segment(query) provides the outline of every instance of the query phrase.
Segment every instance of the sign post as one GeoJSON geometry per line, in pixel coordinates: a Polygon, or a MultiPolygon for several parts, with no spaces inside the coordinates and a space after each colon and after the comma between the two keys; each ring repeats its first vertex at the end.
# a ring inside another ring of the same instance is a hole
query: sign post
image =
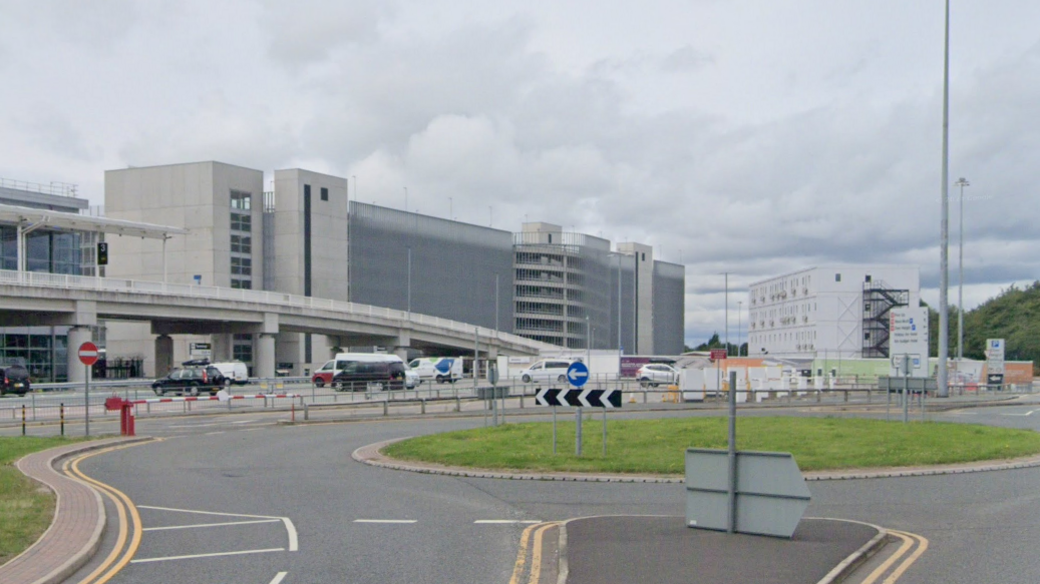
{"type": "Polygon", "coordinates": [[[1002,389],[1005,370],[1005,339],[987,339],[986,352],[987,380],[986,384],[988,389],[995,385],[998,389],[1002,389]]]}
{"type": "MultiPolygon", "coordinates": [[[[580,388],[587,382],[589,375],[589,371],[586,365],[581,362],[574,362],[568,368],[566,376],[571,385],[576,388],[580,388]]],[[[582,456],[582,406],[576,408],[576,456],[582,456]]]]}
{"type": "Polygon", "coordinates": [[[97,362],[99,353],[98,348],[94,343],[88,341],[81,344],[78,350],[78,354],[79,360],[85,365],[85,435],[90,436],[89,419],[90,396],[89,392],[91,373],[91,367],[97,362]]]}

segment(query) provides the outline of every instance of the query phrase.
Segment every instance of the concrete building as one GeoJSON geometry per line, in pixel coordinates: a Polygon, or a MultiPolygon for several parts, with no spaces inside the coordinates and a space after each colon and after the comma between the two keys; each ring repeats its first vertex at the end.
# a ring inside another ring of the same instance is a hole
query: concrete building
{"type": "Polygon", "coordinates": [[[561,226],[542,222],[523,224],[523,230],[514,237],[515,267],[515,334],[569,348],[619,349],[628,354],[681,354],[684,344],[684,317],[685,275],[684,266],[654,260],[652,247],[636,243],[620,243],[614,252],[608,240],[577,233],[564,233],[561,226]]]}
{"type": "Polygon", "coordinates": [[[750,286],[748,302],[748,355],[753,356],[769,355],[773,357],[794,359],[888,357],[888,313],[894,306],[918,306],[920,301],[919,268],[910,266],[882,265],[836,265],[812,268],[759,281],[750,286]]]}
{"type": "MultiPolygon", "coordinates": [[[[214,161],[106,171],[106,209],[108,216],[137,222],[153,218],[191,230],[191,236],[180,242],[122,241],[112,247],[109,276],[265,290],[374,305],[464,322],[572,348],[622,348],[627,354],[678,353],[683,349],[683,266],[654,261],[651,246],[621,243],[614,252],[608,240],[566,232],[548,223],[527,224],[520,234],[348,200],[347,179],[298,169],[274,170],[271,190],[263,192],[264,172],[214,161]],[[164,264],[157,259],[164,248],[168,258],[164,264]]],[[[349,338],[280,331],[274,344],[278,371],[301,376],[323,364],[337,348],[349,346],[349,338]]],[[[194,347],[205,346],[211,359],[253,362],[257,335],[232,331],[209,335],[180,334],[172,339],[174,362],[192,358],[194,347]]],[[[109,330],[109,350],[115,354],[144,353],[148,371],[154,371],[154,332],[147,325],[114,323],[109,330]]],[[[386,347],[404,355],[408,346],[386,347]]]]}
{"type": "MultiPolygon", "coordinates": [[[[187,229],[191,236],[167,241],[123,238],[110,242],[107,277],[260,290],[264,281],[263,240],[263,172],[220,162],[200,162],[105,171],[105,209],[107,217],[130,221],[158,221],[187,229]]],[[[213,360],[239,359],[252,363],[254,337],[249,335],[229,333],[217,335],[178,335],[170,340],[174,345],[174,363],[191,358],[193,347],[207,346],[213,360]]],[[[112,323],[107,326],[106,350],[111,355],[143,357],[147,371],[155,371],[154,334],[147,323],[112,323]]]]}

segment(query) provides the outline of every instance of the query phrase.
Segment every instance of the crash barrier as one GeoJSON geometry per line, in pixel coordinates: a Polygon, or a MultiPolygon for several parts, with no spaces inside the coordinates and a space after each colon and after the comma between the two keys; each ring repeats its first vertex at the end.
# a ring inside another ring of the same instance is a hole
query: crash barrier
{"type": "MultiPolygon", "coordinates": [[[[323,408],[339,406],[356,409],[358,414],[381,414],[394,408],[412,406],[416,413],[450,412],[461,411],[464,407],[490,409],[490,401],[481,403],[480,395],[492,391],[488,385],[473,387],[471,379],[453,384],[423,384],[416,388],[403,390],[342,392],[314,386],[286,378],[263,381],[258,392],[256,387],[233,386],[230,391],[233,398],[224,403],[211,396],[192,398],[155,397],[151,389],[140,387],[107,387],[108,391],[91,392],[90,419],[110,419],[116,412],[105,411],[104,400],[113,395],[134,401],[134,416],[201,413],[238,410],[235,404],[252,412],[251,402],[257,407],[285,409],[291,415],[293,406],[283,400],[247,396],[287,395],[282,386],[291,387],[295,407],[323,408]],[[264,384],[274,391],[266,393],[264,384]],[[250,393],[235,394],[246,390],[250,393]]],[[[21,425],[24,405],[26,425],[52,428],[36,430],[38,434],[59,431],[61,420],[82,424],[85,413],[83,394],[40,392],[33,391],[23,397],[7,396],[0,400],[0,427],[21,425]]],[[[831,389],[746,389],[746,384],[738,383],[738,401],[774,406],[801,405],[810,402],[829,404],[840,403],[886,405],[888,393],[875,386],[864,385],[831,389]]],[[[657,404],[661,407],[685,408],[690,404],[709,409],[726,407],[726,391],[677,389],[666,385],[643,388],[634,379],[586,385],[593,388],[621,390],[627,404],[657,404]]],[[[506,407],[523,409],[533,405],[533,397],[539,389],[558,384],[530,383],[500,384],[499,391],[507,391],[506,407]]],[[[1009,385],[998,391],[965,385],[951,385],[950,396],[971,396],[994,397],[1035,392],[1031,384],[1009,385]]],[[[896,392],[891,399],[899,400],[896,392]]]]}
{"type": "Polygon", "coordinates": [[[302,396],[295,394],[267,394],[245,395],[230,395],[226,394],[215,396],[199,396],[159,398],[154,398],[135,400],[126,400],[117,396],[108,397],[105,401],[105,407],[107,411],[120,411],[121,435],[128,436],[135,436],[134,407],[142,404],[182,402],[186,404],[202,401],[212,401],[229,402],[233,400],[256,399],[263,399],[266,405],[268,399],[272,400],[282,398],[293,400],[291,404],[293,420],[295,420],[295,400],[299,398],[302,405],[302,396]]]}

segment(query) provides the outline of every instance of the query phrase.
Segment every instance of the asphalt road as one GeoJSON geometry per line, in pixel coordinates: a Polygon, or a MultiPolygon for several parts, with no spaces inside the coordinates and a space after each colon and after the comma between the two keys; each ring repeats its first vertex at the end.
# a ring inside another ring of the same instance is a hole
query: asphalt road
{"type": "MultiPolygon", "coordinates": [[[[373,468],[353,462],[349,454],[359,446],[395,437],[483,425],[482,419],[373,422],[278,428],[272,421],[283,413],[140,421],[139,432],[167,436],[165,441],[94,457],[81,466],[89,475],[123,490],[140,508],[145,529],[190,524],[237,523],[233,525],[146,531],[135,559],[157,560],[129,564],[112,582],[168,582],[173,581],[270,582],[284,571],[283,582],[508,582],[524,523],[475,523],[479,521],[538,521],[598,515],[683,515],[683,485],[660,485],[510,481],[431,476],[373,468]],[[289,534],[282,517],[288,518],[298,533],[298,551],[262,551],[288,548],[289,534]],[[242,551],[254,553],[213,557],[165,558],[242,551]],[[230,514],[218,516],[185,511],[230,514]]],[[[922,535],[930,541],[927,550],[898,583],[1040,582],[1040,555],[1034,550],[1040,538],[1040,468],[956,475],[809,483],[814,499],[805,515],[859,520],[922,535]]],[[[963,410],[929,417],[1035,429],[1040,425],[1040,403],[1032,399],[1021,405],[963,410]]]]}

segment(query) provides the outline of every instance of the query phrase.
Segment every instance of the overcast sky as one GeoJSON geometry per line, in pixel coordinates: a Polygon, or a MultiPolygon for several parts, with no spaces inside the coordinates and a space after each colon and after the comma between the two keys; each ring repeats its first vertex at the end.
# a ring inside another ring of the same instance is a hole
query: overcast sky
{"type": "MultiPolygon", "coordinates": [[[[401,208],[407,186],[409,209],[436,215],[457,219],[517,231],[524,220],[544,220],[612,240],[651,243],[659,259],[687,264],[686,337],[692,345],[723,329],[723,272],[730,272],[730,339],[736,339],[736,305],[751,282],[792,270],[833,263],[908,263],[920,266],[924,300],[938,305],[941,162],[943,1],[717,0],[568,1],[214,0],[0,0],[0,178],[78,183],[80,195],[102,204],[104,169],[216,159],[260,170],[297,167],[350,177],[360,200],[401,208]]],[[[965,305],[970,309],[1014,282],[1030,282],[1040,275],[1040,176],[1040,3],[1026,0],[953,0],[951,27],[950,183],[965,175],[965,305]]],[[[956,302],[958,193],[951,185],[951,303],[956,302]]]]}

